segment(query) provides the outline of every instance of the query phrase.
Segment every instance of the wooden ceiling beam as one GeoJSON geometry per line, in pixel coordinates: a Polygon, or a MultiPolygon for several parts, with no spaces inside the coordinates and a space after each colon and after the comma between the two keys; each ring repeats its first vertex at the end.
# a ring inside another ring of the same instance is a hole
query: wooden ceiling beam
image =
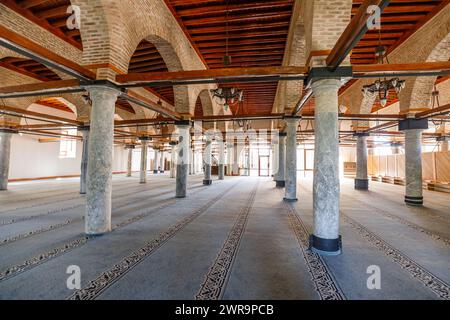
{"type": "Polygon", "coordinates": [[[435,71],[450,70],[450,64],[449,60],[444,62],[428,62],[416,63],[394,64],[385,64],[357,65],[353,66],[353,72],[357,74],[358,73],[384,72],[416,72],[435,71]]]}
{"type": "Polygon", "coordinates": [[[276,1],[272,1],[245,3],[234,4],[224,5],[204,6],[197,8],[180,9],[176,11],[180,16],[188,18],[195,17],[225,15],[228,10],[230,16],[235,14],[239,12],[256,11],[266,11],[264,10],[277,11],[290,10],[292,7],[292,1],[284,1],[278,0],[276,1]]]}
{"type": "MultiPolygon", "coordinates": [[[[229,26],[228,31],[230,35],[236,32],[240,33],[249,31],[253,30],[261,31],[267,29],[271,30],[277,28],[289,28],[289,21],[280,21],[282,22],[262,23],[248,23],[244,25],[234,26],[229,26]]],[[[200,35],[223,34],[226,32],[225,26],[203,27],[197,27],[195,26],[189,29],[189,31],[193,37],[200,35]]]]}
{"type": "Polygon", "coordinates": [[[9,48],[12,50],[20,49],[18,51],[24,50],[24,52],[17,52],[23,55],[28,54],[33,59],[37,56],[43,59],[42,63],[45,65],[58,68],[72,76],[90,79],[96,79],[96,74],[89,70],[65,58],[58,55],[52,51],[7,28],[3,26],[0,26],[0,43],[7,47],[11,44],[14,48],[9,48]]]}
{"type": "Polygon", "coordinates": [[[12,10],[26,18],[41,27],[47,30],[63,40],[74,46],[79,49],[82,49],[82,44],[67,36],[59,28],[55,27],[46,20],[45,19],[41,19],[34,15],[29,9],[35,6],[39,5],[43,3],[41,0],[37,1],[30,1],[26,2],[22,5],[17,4],[17,2],[13,0],[2,0],[2,3],[12,10]]]}
{"type": "Polygon", "coordinates": [[[50,115],[36,112],[28,110],[5,106],[0,105],[0,110],[16,113],[18,114],[31,116],[44,119],[66,123],[76,125],[83,125],[83,122],[66,118],[50,115]]]}
{"type": "Polygon", "coordinates": [[[356,15],[351,20],[331,51],[326,60],[327,65],[332,71],[338,68],[340,64],[357,44],[367,31],[367,22],[370,16],[367,12],[368,8],[373,5],[378,6],[382,10],[389,4],[389,0],[366,0],[360,6],[356,15]]]}
{"type": "MultiPolygon", "coordinates": [[[[281,13],[275,13],[268,12],[270,13],[258,13],[235,16],[229,17],[228,22],[230,24],[234,24],[252,22],[263,20],[270,20],[279,21],[285,19],[290,19],[291,15],[291,12],[281,13]]],[[[221,25],[225,25],[226,21],[225,17],[222,18],[215,17],[211,18],[190,19],[183,22],[188,27],[203,25],[214,26],[221,25]]]]}
{"type": "Polygon", "coordinates": [[[146,81],[150,82],[165,81],[197,80],[214,78],[221,79],[240,77],[276,76],[301,76],[307,73],[308,69],[304,67],[258,67],[256,68],[226,68],[210,70],[195,70],[187,71],[165,72],[143,73],[135,73],[120,75],[116,75],[116,80],[122,83],[141,82],[146,81]]]}
{"type": "Polygon", "coordinates": [[[53,8],[36,12],[35,14],[38,18],[45,19],[54,18],[67,17],[68,15],[67,10],[68,6],[66,5],[62,5],[64,6],[60,6],[53,8]]]}

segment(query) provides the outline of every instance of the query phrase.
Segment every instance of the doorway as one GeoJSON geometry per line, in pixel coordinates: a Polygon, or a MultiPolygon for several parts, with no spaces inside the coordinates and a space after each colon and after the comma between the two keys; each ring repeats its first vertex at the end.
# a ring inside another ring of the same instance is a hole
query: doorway
{"type": "Polygon", "coordinates": [[[259,171],[259,176],[261,176],[268,177],[270,172],[270,157],[268,156],[259,156],[259,167],[258,165],[259,171]]]}

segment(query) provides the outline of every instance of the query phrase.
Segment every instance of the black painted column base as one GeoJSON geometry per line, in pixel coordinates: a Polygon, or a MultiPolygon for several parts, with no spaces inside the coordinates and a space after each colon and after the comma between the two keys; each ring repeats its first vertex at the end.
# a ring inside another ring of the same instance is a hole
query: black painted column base
{"type": "Polygon", "coordinates": [[[337,239],[326,239],[318,237],[313,234],[311,234],[309,240],[309,249],[316,253],[321,254],[319,255],[335,256],[341,254],[342,250],[342,239],[340,235],[337,239]]]}
{"type": "Polygon", "coordinates": [[[158,174],[158,170],[153,170],[153,172],[154,174],[158,174]]]}
{"type": "Polygon", "coordinates": [[[405,203],[408,205],[418,206],[422,206],[423,204],[423,197],[419,197],[405,196],[405,203]]]}
{"type": "Polygon", "coordinates": [[[164,170],[162,170],[158,172],[163,173],[164,173],[164,170]]]}
{"type": "Polygon", "coordinates": [[[276,180],[276,187],[280,188],[284,188],[285,186],[285,181],[283,180],[276,180]]]}
{"type": "Polygon", "coordinates": [[[297,198],[293,199],[289,199],[284,197],[283,200],[283,201],[288,202],[296,202],[299,200],[297,198]]]}
{"type": "Polygon", "coordinates": [[[211,185],[212,184],[212,180],[203,180],[203,185],[211,185]]]}
{"type": "Polygon", "coordinates": [[[368,190],[369,184],[369,180],[367,179],[355,179],[355,189],[360,190],[368,190]]]}

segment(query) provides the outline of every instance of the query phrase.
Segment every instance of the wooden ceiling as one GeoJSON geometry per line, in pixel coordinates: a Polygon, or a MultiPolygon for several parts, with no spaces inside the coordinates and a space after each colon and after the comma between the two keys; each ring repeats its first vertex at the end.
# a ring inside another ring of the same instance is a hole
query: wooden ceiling
{"type": "MultiPolygon", "coordinates": [[[[386,47],[388,54],[396,48],[408,38],[412,34],[443,8],[449,2],[444,0],[391,0],[389,4],[384,10],[381,17],[381,30],[369,30],[352,51],[351,58],[352,64],[368,64],[375,63],[375,48],[380,45],[386,47]]],[[[364,0],[353,0],[352,16],[356,13],[363,1],[364,0]]]]}
{"type": "Polygon", "coordinates": [[[36,79],[42,81],[48,81],[61,80],[61,78],[54,72],[42,64],[36,61],[28,59],[11,57],[5,57],[0,60],[0,66],[8,69],[36,79]]]}
{"type": "MultiPolygon", "coordinates": [[[[223,59],[226,53],[227,31],[227,10],[228,12],[228,54],[232,59],[231,67],[281,66],[285,48],[294,0],[254,0],[250,1],[234,0],[229,0],[228,5],[226,0],[207,0],[203,1],[185,0],[164,0],[180,24],[208,68],[224,68],[223,59]]],[[[236,84],[232,85],[244,89],[244,99],[243,108],[254,114],[271,113],[277,88],[277,82],[271,83],[247,84],[236,84]]]]}
{"type": "MultiPolygon", "coordinates": [[[[229,0],[227,5],[227,0],[164,0],[207,68],[222,68],[227,38],[228,38],[228,51],[232,59],[231,67],[280,66],[282,63],[294,0],[229,0]]],[[[370,31],[362,38],[352,52],[351,57],[352,64],[368,64],[375,63],[374,54],[381,33],[381,44],[387,47],[387,51],[391,52],[438,12],[449,2],[444,0],[392,0],[382,15],[382,27],[380,33],[376,30],[370,31]]],[[[69,30],[66,25],[70,0],[2,0],[3,4],[75,46],[82,49],[82,43],[79,30],[69,30]]],[[[248,84],[232,84],[244,90],[244,102],[238,112],[255,114],[271,113],[276,92],[277,82],[248,84]]],[[[131,59],[129,72],[137,72],[167,71],[167,67],[153,44],[143,40],[131,59]]],[[[1,66],[48,81],[57,79],[57,75],[38,63],[30,60],[26,61],[8,60],[2,59],[1,66]]],[[[172,87],[149,89],[161,99],[172,104],[174,100],[172,87]]],[[[352,14],[356,13],[363,0],[353,0],[352,14]]],[[[118,102],[119,107],[130,110],[131,106],[125,102],[118,102]]],[[[391,94],[387,105],[394,103],[398,97],[391,94]]],[[[374,106],[374,110],[380,108],[378,100],[374,106]]]]}
{"type": "MultiPolygon", "coordinates": [[[[145,40],[143,40],[137,47],[130,61],[128,73],[132,73],[137,72],[137,73],[148,72],[161,72],[168,71],[167,67],[163,59],[158,51],[155,46],[151,43],[145,40]]],[[[173,87],[171,86],[169,87],[145,88],[155,94],[162,100],[164,100],[174,106],[174,96],[173,87]]]]}
{"type": "Polygon", "coordinates": [[[71,113],[73,113],[72,109],[71,109],[64,103],[59,99],[57,98],[45,98],[36,102],[36,104],[37,104],[55,109],[71,113]]]}

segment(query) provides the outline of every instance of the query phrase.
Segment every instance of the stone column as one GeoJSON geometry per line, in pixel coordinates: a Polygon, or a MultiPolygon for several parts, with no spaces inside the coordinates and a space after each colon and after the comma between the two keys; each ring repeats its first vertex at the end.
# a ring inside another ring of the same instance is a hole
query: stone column
{"type": "Polygon", "coordinates": [[[140,137],[141,143],[141,152],[140,171],[140,183],[142,184],[146,183],[147,177],[147,164],[148,150],[148,146],[147,142],[148,140],[143,137],[141,139],[140,137]]]}
{"type": "Polygon", "coordinates": [[[154,149],[154,165],[153,172],[154,174],[158,174],[159,157],[159,150],[155,148],[154,149]]]}
{"type": "Polygon", "coordinates": [[[287,135],[286,132],[281,132],[283,133],[279,133],[278,146],[278,170],[275,174],[276,187],[283,188],[285,187],[285,176],[286,154],[286,139],[287,135]]]}
{"type": "MultiPolygon", "coordinates": [[[[295,117],[290,118],[286,118],[286,143],[285,148],[286,152],[285,159],[285,168],[284,172],[285,176],[285,195],[284,200],[290,202],[297,201],[297,131],[299,118],[295,117]]],[[[284,163],[280,163],[280,168],[284,166],[284,163]]],[[[280,135],[280,141],[284,140],[280,135]]]]}
{"type": "Polygon", "coordinates": [[[250,144],[248,144],[247,153],[247,175],[250,176],[251,176],[251,151],[250,144]]]}
{"type": "Polygon", "coordinates": [[[204,161],[204,177],[203,184],[206,185],[211,185],[212,183],[211,175],[212,157],[212,139],[210,134],[206,134],[205,137],[204,161]]]}
{"type": "Polygon", "coordinates": [[[449,147],[449,143],[450,137],[448,136],[442,136],[444,137],[440,137],[441,144],[440,145],[440,151],[443,152],[448,151],[450,150],[449,147]]]}
{"type": "Polygon", "coordinates": [[[191,158],[191,162],[189,168],[189,173],[190,175],[194,175],[196,173],[195,162],[195,152],[194,141],[190,142],[192,143],[191,158]]]}
{"type": "Polygon", "coordinates": [[[127,169],[127,173],[126,175],[127,177],[131,177],[132,175],[132,165],[133,151],[135,147],[134,145],[127,145],[126,148],[127,149],[128,149],[127,169]]]}
{"type": "Polygon", "coordinates": [[[360,190],[368,190],[369,183],[368,179],[367,170],[367,143],[366,139],[369,134],[359,132],[354,134],[357,138],[356,167],[355,189],[360,190]]]}
{"type": "Polygon", "coordinates": [[[228,176],[232,176],[233,164],[234,159],[233,161],[234,152],[233,143],[232,141],[228,141],[227,144],[227,174],[228,176]]]}
{"type": "Polygon", "coordinates": [[[89,126],[83,126],[78,128],[79,131],[81,131],[83,137],[82,146],[81,169],[80,167],[80,194],[86,194],[86,181],[87,177],[88,157],[88,153],[89,131],[89,126]]]}
{"type": "Polygon", "coordinates": [[[233,158],[232,171],[232,175],[234,176],[238,176],[239,174],[239,157],[241,149],[241,148],[237,142],[235,142],[233,148],[233,158]]]}
{"type": "Polygon", "coordinates": [[[174,141],[172,141],[169,143],[171,147],[171,155],[170,172],[170,178],[175,178],[176,164],[176,142],[174,141]]]}
{"type": "Polygon", "coordinates": [[[400,131],[405,131],[405,181],[406,185],[405,204],[410,205],[421,206],[423,203],[422,180],[422,154],[421,147],[422,131],[428,129],[428,119],[415,119],[415,114],[410,114],[407,119],[399,121],[399,125],[398,126],[400,131]],[[413,118],[409,118],[410,115],[413,118]]]}
{"type": "Polygon", "coordinates": [[[96,235],[111,231],[111,206],[112,184],[113,141],[114,129],[114,121],[115,105],[117,98],[120,93],[118,90],[104,86],[90,86],[88,89],[92,103],[89,140],[88,147],[88,166],[86,202],[85,228],[86,234],[96,235]]]}
{"type": "Polygon", "coordinates": [[[11,139],[13,131],[8,129],[0,129],[0,190],[7,190],[9,174],[10,154],[11,139]]]}
{"type": "Polygon", "coordinates": [[[225,166],[225,142],[223,141],[219,141],[219,155],[218,162],[219,160],[218,169],[218,180],[224,180],[225,166]]]}
{"type": "Polygon", "coordinates": [[[276,183],[277,178],[278,168],[279,150],[279,144],[278,140],[273,140],[275,141],[272,141],[272,174],[273,181],[275,181],[276,183]]]}
{"type": "Polygon", "coordinates": [[[405,203],[409,205],[422,205],[423,203],[422,169],[422,153],[421,149],[422,129],[412,129],[408,130],[405,130],[405,180],[406,186],[405,203]]]}
{"type": "Polygon", "coordinates": [[[177,154],[176,184],[176,198],[182,198],[186,197],[187,183],[188,170],[190,155],[190,132],[189,134],[190,126],[190,121],[177,121],[175,124],[178,131],[179,136],[177,154]]]}
{"type": "Polygon", "coordinates": [[[338,123],[338,91],[341,84],[340,80],[336,79],[323,79],[312,82],[312,88],[315,99],[315,145],[314,168],[313,197],[313,206],[314,222],[313,233],[310,239],[310,245],[313,251],[326,255],[338,255],[341,251],[341,242],[339,232],[339,198],[340,194],[339,177],[339,146],[338,123]]]}
{"type": "Polygon", "coordinates": [[[164,151],[162,150],[160,150],[160,173],[164,173],[165,170],[164,165],[165,167],[164,151]]]}

